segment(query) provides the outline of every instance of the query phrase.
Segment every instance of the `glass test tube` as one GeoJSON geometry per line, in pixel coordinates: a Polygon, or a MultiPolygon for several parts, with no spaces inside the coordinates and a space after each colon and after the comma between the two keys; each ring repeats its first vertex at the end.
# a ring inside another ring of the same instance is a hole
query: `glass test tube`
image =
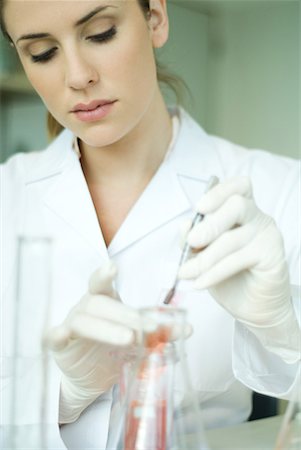
{"type": "Polygon", "coordinates": [[[34,238],[20,237],[18,240],[14,311],[12,329],[12,371],[10,405],[10,431],[8,436],[9,448],[14,449],[26,448],[31,449],[47,449],[47,425],[48,359],[48,352],[43,343],[43,337],[48,325],[50,315],[51,281],[51,253],[52,241],[48,238],[34,238]]]}

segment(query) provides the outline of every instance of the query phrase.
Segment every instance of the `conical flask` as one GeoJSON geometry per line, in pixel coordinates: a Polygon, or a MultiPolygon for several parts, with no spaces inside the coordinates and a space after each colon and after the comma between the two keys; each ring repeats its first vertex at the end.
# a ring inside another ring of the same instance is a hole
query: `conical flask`
{"type": "Polygon", "coordinates": [[[184,310],[167,307],[165,308],[150,308],[140,310],[141,322],[140,345],[138,355],[134,361],[125,364],[122,378],[119,388],[119,397],[115,405],[119,402],[119,413],[111,416],[109,435],[107,450],[207,450],[208,446],[205,440],[201,416],[196,396],[192,389],[184,351],[185,332],[187,328],[184,310]],[[156,330],[151,332],[142,331],[151,327],[156,330]]]}
{"type": "Polygon", "coordinates": [[[295,390],[292,398],[289,402],[284,415],[279,434],[276,443],[275,450],[301,450],[301,385],[299,384],[295,390]]]}

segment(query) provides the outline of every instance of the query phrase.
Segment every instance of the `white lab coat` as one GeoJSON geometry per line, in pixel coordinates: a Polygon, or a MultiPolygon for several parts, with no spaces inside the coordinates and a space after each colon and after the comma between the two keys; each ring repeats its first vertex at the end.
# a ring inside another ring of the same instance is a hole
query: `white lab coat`
{"type": "MultiPolygon", "coordinates": [[[[110,257],[118,267],[117,287],[123,302],[136,308],[160,303],[164,293],[171,285],[180,256],[179,229],[183,220],[192,217],[194,205],[201,197],[209,177],[214,174],[222,180],[239,175],[248,175],[252,180],[256,202],[263,211],[274,217],[283,234],[292,284],[300,284],[298,269],[300,262],[298,219],[298,184],[299,174],[297,161],[256,150],[250,151],[221,139],[207,135],[182,109],[180,115],[180,129],[174,147],[128,215],[110,245],[106,248],[86,182],[77,156],[72,149],[73,135],[66,130],[43,152],[15,155],[2,168],[4,241],[5,245],[5,293],[10,292],[10,282],[14,267],[14,239],[16,234],[51,236],[55,241],[51,321],[53,325],[60,323],[71,308],[85,292],[90,274],[110,257]]],[[[194,333],[187,341],[187,357],[194,388],[198,391],[206,424],[212,427],[240,422],[247,418],[251,407],[251,390],[286,398],[293,388],[299,364],[287,364],[278,357],[265,350],[256,338],[216,303],[207,291],[193,291],[190,282],[181,282],[179,288],[183,294],[180,306],[187,309],[189,322],[193,325],[194,333]]],[[[68,448],[105,448],[111,404],[111,391],[94,402],[75,423],[63,426],[61,432],[68,448]]],[[[53,365],[49,413],[53,422],[57,421],[59,382],[59,373],[53,365]]],[[[5,296],[5,333],[8,327],[11,309],[5,296]]],[[[31,423],[30,403],[19,423],[31,423]]],[[[5,335],[4,341],[7,358],[11,351],[9,337],[5,335]]],[[[29,391],[33,389],[29,375],[23,378],[29,391]]]]}

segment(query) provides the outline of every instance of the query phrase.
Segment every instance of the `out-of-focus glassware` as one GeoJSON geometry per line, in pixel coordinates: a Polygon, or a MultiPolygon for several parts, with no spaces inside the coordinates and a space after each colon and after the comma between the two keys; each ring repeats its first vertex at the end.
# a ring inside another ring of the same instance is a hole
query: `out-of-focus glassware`
{"type": "Polygon", "coordinates": [[[51,255],[52,241],[47,238],[33,238],[21,237],[18,241],[15,293],[15,299],[12,329],[12,357],[11,388],[9,405],[10,411],[10,426],[6,444],[8,449],[47,449],[47,432],[48,352],[43,343],[44,334],[47,329],[51,306],[51,255]],[[24,424],[31,425],[24,428],[24,424]]]}
{"type": "Polygon", "coordinates": [[[296,389],[292,398],[289,402],[284,415],[279,434],[276,443],[275,450],[301,450],[301,384],[296,389]]]}
{"type": "Polygon", "coordinates": [[[186,326],[185,317],[185,311],[169,307],[144,309],[140,310],[142,330],[154,327],[156,331],[150,332],[141,332],[140,341],[140,349],[136,360],[125,364],[122,381],[120,385],[119,398],[120,406],[119,413],[111,418],[107,449],[114,450],[203,450],[208,449],[204,434],[201,415],[196,395],[192,389],[184,351],[185,330],[186,326]]]}

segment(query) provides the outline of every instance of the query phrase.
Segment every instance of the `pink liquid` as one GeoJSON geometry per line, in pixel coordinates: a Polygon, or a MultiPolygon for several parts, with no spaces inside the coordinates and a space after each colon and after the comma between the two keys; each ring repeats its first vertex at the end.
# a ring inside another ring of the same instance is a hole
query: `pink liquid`
{"type": "MultiPolygon", "coordinates": [[[[167,411],[165,399],[160,399],[154,404],[146,405],[135,400],[131,403],[126,421],[125,444],[125,450],[134,450],[137,448],[152,448],[152,450],[166,450],[166,415],[167,411]]],[[[150,333],[146,338],[145,345],[147,349],[161,353],[163,352],[166,342],[168,342],[170,337],[170,329],[166,327],[162,327],[154,333],[150,333]]],[[[140,365],[138,376],[140,380],[149,378],[149,374],[145,362],[140,365]]],[[[158,367],[155,373],[152,372],[152,377],[159,378],[165,369],[164,367],[158,367]]]]}
{"type": "Polygon", "coordinates": [[[128,415],[127,420],[125,438],[125,446],[124,450],[134,450],[137,448],[152,448],[152,450],[166,450],[166,400],[160,400],[154,405],[150,415],[146,414],[140,417],[143,405],[141,405],[137,402],[133,402],[130,407],[129,415],[128,415]],[[141,433],[139,437],[139,432],[141,433]]]}

